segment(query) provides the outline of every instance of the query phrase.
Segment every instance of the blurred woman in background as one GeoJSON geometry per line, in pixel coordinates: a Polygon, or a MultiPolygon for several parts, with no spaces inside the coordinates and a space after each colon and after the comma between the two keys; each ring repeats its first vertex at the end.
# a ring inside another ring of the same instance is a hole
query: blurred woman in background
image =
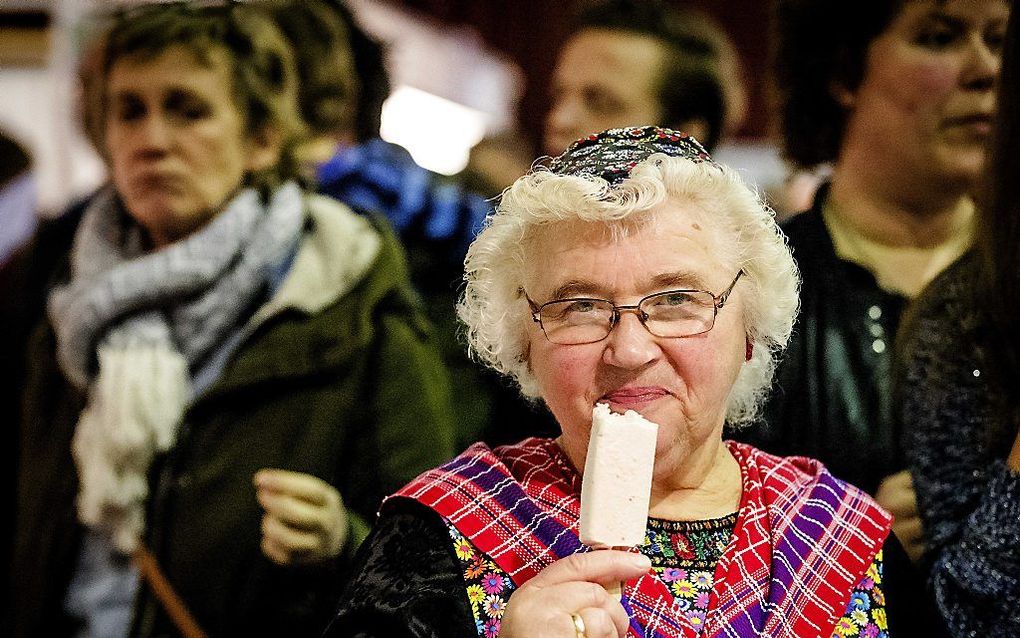
{"type": "Polygon", "coordinates": [[[778,3],[777,86],[781,100],[785,154],[805,169],[831,162],[831,178],[816,193],[813,208],[788,220],[783,227],[803,275],[802,307],[788,351],[777,371],[776,384],[764,411],[766,423],[749,440],[776,454],[801,454],[821,459],[837,476],[866,490],[897,517],[893,527],[914,559],[922,549],[921,526],[892,401],[893,340],[904,304],[970,246],[974,206],[973,193],[981,173],[995,100],[1001,45],[1010,6],[1005,0],[927,0],[824,5],[813,0],[783,0],[778,3]]]}
{"type": "Polygon", "coordinates": [[[88,129],[110,168],[111,184],[91,201],[67,246],[36,246],[40,254],[62,255],[47,280],[48,312],[37,319],[24,359],[21,413],[4,422],[20,422],[21,438],[9,635],[167,635],[176,629],[184,634],[315,635],[322,629],[341,583],[345,562],[360,542],[382,496],[451,453],[447,381],[408,282],[402,251],[387,230],[331,200],[308,195],[297,184],[294,150],[305,137],[291,48],[270,18],[250,6],[161,3],[118,12],[99,42],[87,115],[88,129]]]}
{"type": "Polygon", "coordinates": [[[907,445],[928,545],[926,561],[942,616],[955,636],[1014,636],[1020,629],[1020,374],[1020,218],[1020,52],[1017,15],[1013,13],[1006,38],[995,135],[986,179],[989,189],[977,214],[976,247],[931,284],[908,315],[903,328],[897,386],[901,420],[907,431],[907,445]]]}

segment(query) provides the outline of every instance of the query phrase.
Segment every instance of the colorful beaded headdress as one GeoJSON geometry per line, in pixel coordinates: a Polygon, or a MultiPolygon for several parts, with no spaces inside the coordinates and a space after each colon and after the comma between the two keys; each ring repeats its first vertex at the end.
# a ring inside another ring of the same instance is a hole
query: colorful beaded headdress
{"type": "Polygon", "coordinates": [[[659,153],[672,157],[680,157],[696,162],[715,163],[701,144],[688,134],[669,129],[652,126],[610,129],[578,140],[572,143],[564,153],[550,160],[546,167],[554,174],[604,178],[611,186],[616,186],[629,176],[635,165],[655,154],[659,153]]]}

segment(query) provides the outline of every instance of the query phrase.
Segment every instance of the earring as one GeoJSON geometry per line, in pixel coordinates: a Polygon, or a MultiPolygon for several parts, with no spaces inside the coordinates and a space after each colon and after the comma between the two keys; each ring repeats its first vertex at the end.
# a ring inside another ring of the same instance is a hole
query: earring
{"type": "Polygon", "coordinates": [[[753,347],[754,349],[753,343],[749,338],[745,342],[745,361],[751,361],[753,354],[753,347]]]}

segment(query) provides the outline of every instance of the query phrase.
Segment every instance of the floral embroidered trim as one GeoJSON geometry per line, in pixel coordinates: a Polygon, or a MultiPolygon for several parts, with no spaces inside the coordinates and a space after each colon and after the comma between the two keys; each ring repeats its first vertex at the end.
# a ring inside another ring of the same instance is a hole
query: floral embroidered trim
{"type": "Polygon", "coordinates": [[[732,536],[738,514],[734,513],[724,517],[700,521],[669,521],[652,518],[648,520],[645,541],[640,550],[652,559],[653,567],[685,568],[711,571],[724,552],[732,536]]]}
{"type": "Polygon", "coordinates": [[[461,562],[467,595],[476,624],[478,635],[485,638],[497,638],[500,630],[502,616],[507,602],[515,587],[509,577],[494,563],[482,554],[450,524],[448,528],[454,544],[455,554],[461,562]]]}
{"type": "MultiPolygon", "coordinates": [[[[710,595],[714,582],[714,566],[724,551],[736,521],[736,513],[723,518],[692,522],[676,522],[650,519],[641,551],[653,560],[653,570],[676,597],[676,609],[685,615],[694,627],[704,626],[710,595]]],[[[497,638],[501,627],[501,619],[509,599],[516,587],[509,577],[452,526],[448,525],[456,556],[460,561],[468,599],[476,624],[477,635],[482,638],[497,638]]],[[[882,589],[883,555],[880,551],[864,577],[853,591],[846,612],[834,627],[831,638],[889,638],[885,611],[885,598],[882,589]]]]}
{"type": "Polygon", "coordinates": [[[883,553],[880,549],[864,577],[853,591],[845,614],[837,623],[832,634],[832,638],[888,638],[888,628],[885,607],[885,597],[882,588],[883,562],[883,553]]]}

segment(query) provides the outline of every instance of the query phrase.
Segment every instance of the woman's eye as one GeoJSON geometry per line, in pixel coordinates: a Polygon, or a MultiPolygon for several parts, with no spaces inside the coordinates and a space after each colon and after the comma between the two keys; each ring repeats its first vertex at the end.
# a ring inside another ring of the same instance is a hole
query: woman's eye
{"type": "Polygon", "coordinates": [[[919,45],[931,49],[945,49],[961,38],[963,31],[952,24],[945,21],[937,19],[926,24],[921,24],[913,41],[919,45]]]}
{"type": "Polygon", "coordinates": [[[945,48],[953,43],[957,36],[956,32],[947,28],[933,28],[922,30],[918,35],[915,41],[920,45],[928,48],[937,49],[945,48]]]}
{"type": "Polygon", "coordinates": [[[585,300],[579,300],[570,303],[566,308],[565,312],[572,313],[587,313],[592,312],[596,309],[596,305],[593,301],[585,300]]]}
{"type": "Polygon", "coordinates": [[[123,99],[116,102],[113,110],[113,114],[118,121],[125,122],[133,121],[141,117],[144,112],[144,107],[140,101],[129,99],[123,99]]]}
{"type": "Polygon", "coordinates": [[[192,96],[173,93],[168,97],[166,105],[167,110],[172,113],[185,120],[192,121],[203,119],[209,116],[210,110],[209,104],[192,96]]]}
{"type": "Polygon", "coordinates": [[[1005,36],[1005,32],[1001,30],[998,30],[987,33],[985,36],[985,45],[992,51],[999,53],[1003,50],[1005,36]]]}
{"type": "Polygon", "coordinates": [[[656,305],[675,306],[686,304],[692,299],[690,293],[676,292],[674,293],[669,293],[656,299],[656,305]]]}
{"type": "Polygon", "coordinates": [[[596,88],[592,88],[585,91],[584,96],[584,102],[589,112],[603,115],[617,113],[623,109],[623,105],[620,100],[603,89],[596,88]]]}
{"type": "Polygon", "coordinates": [[[205,105],[197,103],[185,103],[179,108],[178,113],[184,118],[190,120],[199,120],[209,116],[209,110],[205,105]]]}
{"type": "Polygon", "coordinates": [[[205,109],[197,108],[191,108],[183,110],[182,114],[186,119],[195,120],[202,119],[207,115],[207,111],[205,109]]]}

